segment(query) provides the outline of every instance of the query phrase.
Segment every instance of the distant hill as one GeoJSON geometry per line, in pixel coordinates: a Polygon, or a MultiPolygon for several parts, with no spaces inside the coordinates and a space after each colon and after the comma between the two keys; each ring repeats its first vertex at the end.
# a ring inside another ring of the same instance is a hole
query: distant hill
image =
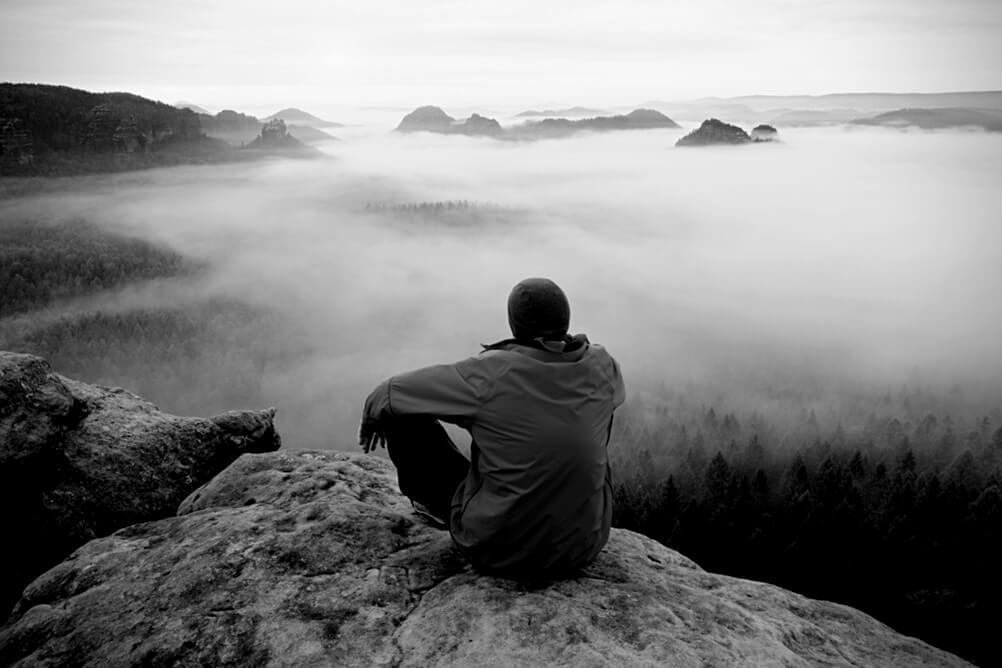
{"type": "MultiPolygon", "coordinates": [[[[809,110],[854,109],[883,111],[904,108],[933,108],[956,107],[995,109],[1002,110],[1002,91],[971,91],[965,92],[930,93],[884,93],[880,92],[860,93],[837,93],[813,96],[802,95],[788,96],[755,95],[726,98],[727,102],[742,104],[757,109],[784,108],[809,110]]],[[[721,101],[720,98],[706,98],[701,101],[721,101]]]]}
{"type": "Polygon", "coordinates": [[[510,128],[508,132],[508,138],[522,139],[560,138],[587,131],[598,132],[659,128],[680,128],[678,124],[667,116],[653,109],[636,109],[625,115],[603,116],[574,120],[563,118],[548,118],[538,121],[532,121],[510,128]]]}
{"type": "Polygon", "coordinates": [[[800,127],[821,126],[847,123],[859,118],[862,112],[856,109],[806,110],[797,109],[789,110],[783,109],[770,112],[770,121],[772,125],[800,127]]]}
{"type": "Polygon", "coordinates": [[[192,103],[184,101],[179,101],[174,103],[173,107],[174,106],[179,109],[188,109],[198,114],[208,114],[211,113],[204,108],[192,103]]]}
{"type": "Polygon", "coordinates": [[[517,117],[577,117],[598,116],[607,115],[608,112],[596,109],[579,106],[556,110],[527,110],[514,115],[517,117]]]}
{"type": "Polygon", "coordinates": [[[304,126],[321,129],[335,127],[343,127],[343,124],[325,120],[317,117],[302,110],[295,108],[287,108],[262,119],[267,122],[271,120],[278,119],[283,120],[286,124],[304,126]]]}
{"type": "MultiPolygon", "coordinates": [[[[676,147],[685,147],[719,145],[737,145],[749,143],[753,141],[746,132],[739,127],[726,123],[714,118],[703,121],[700,127],[681,138],[676,143],[676,147]]],[[[759,126],[764,129],[770,126],[759,126]]],[[[775,134],[775,130],[770,128],[775,134]]]]}
{"type": "Polygon", "coordinates": [[[675,119],[686,121],[696,121],[710,117],[738,119],[751,122],[769,120],[768,116],[746,105],[727,101],[718,100],[714,101],[687,101],[677,102],[649,101],[642,104],[643,107],[656,109],[665,113],[675,119]]]}
{"type": "Polygon", "coordinates": [[[395,130],[402,133],[417,132],[431,132],[443,134],[457,134],[471,136],[500,136],[504,133],[504,129],[496,119],[488,118],[475,113],[467,119],[460,121],[450,116],[439,107],[428,105],[417,108],[405,116],[395,130]]]}
{"type": "Polygon", "coordinates": [[[645,102],[642,106],[661,110],[677,120],[694,121],[707,118],[727,118],[749,123],[766,122],[776,125],[799,126],[838,124],[875,114],[905,108],[936,108],[959,107],[977,109],[1002,109],[1002,91],[970,91],[945,93],[837,93],[822,95],[751,95],[727,98],[715,97],[670,101],[654,100],[645,102]]]}
{"type": "Polygon", "coordinates": [[[994,132],[1002,132],[1002,111],[990,109],[976,109],[955,107],[953,108],[916,109],[901,109],[877,115],[872,117],[853,120],[852,124],[861,125],[897,127],[914,127],[925,129],[976,128],[994,132]]]}
{"type": "Polygon", "coordinates": [[[289,133],[302,142],[309,144],[328,141],[335,141],[339,138],[312,126],[293,124],[288,124],[288,129],[289,133]]]}
{"type": "Polygon", "coordinates": [[[0,85],[0,175],[55,175],[126,170],[163,165],[211,162],[227,159],[228,147],[221,142],[206,137],[195,112],[127,93],[95,93],[63,86],[5,83],[0,85]]]}
{"type": "Polygon", "coordinates": [[[495,120],[475,113],[462,122],[450,116],[438,107],[429,105],[418,108],[404,116],[397,128],[397,132],[416,132],[420,131],[447,134],[482,135],[511,140],[529,140],[566,137],[582,131],[603,131],[657,128],[677,128],[681,126],[660,112],[650,109],[637,109],[625,115],[605,116],[574,120],[563,118],[547,118],[537,121],[529,121],[506,129],[495,120]]]}

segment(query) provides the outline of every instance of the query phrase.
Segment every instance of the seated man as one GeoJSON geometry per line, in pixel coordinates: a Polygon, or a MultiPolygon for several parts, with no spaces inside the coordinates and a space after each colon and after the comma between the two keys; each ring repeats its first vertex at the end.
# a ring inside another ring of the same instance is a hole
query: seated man
{"type": "Polygon", "coordinates": [[[365,453],[384,443],[397,470],[401,492],[409,497],[418,511],[448,526],[455,543],[477,569],[490,573],[532,578],[565,575],[592,562],[608,540],[612,509],[612,495],[607,448],[614,410],[624,401],[624,385],[617,362],[599,345],[590,343],[585,335],[568,336],[570,308],[564,292],[549,279],[529,278],[516,285],[508,298],[508,317],[513,337],[488,346],[478,355],[452,364],[431,366],[392,377],[377,387],[366,399],[359,438],[365,453]],[[471,462],[458,451],[438,420],[459,425],[472,433],[471,462]]]}

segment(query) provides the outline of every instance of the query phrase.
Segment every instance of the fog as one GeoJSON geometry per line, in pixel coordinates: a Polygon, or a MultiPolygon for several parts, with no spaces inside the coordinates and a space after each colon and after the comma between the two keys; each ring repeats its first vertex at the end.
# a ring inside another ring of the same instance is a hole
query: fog
{"type": "MultiPolygon", "coordinates": [[[[379,381],[396,372],[476,354],[480,345],[508,336],[505,303],[510,286],[525,276],[550,276],[566,290],[572,306],[571,328],[604,345],[621,361],[630,396],[691,383],[711,386],[734,405],[753,406],[756,388],[768,385],[897,387],[904,383],[965,384],[998,406],[1002,361],[1002,188],[1002,136],[970,132],[930,133],[826,128],[783,130],[781,144],[676,150],[674,143],[685,131],[636,131],[527,143],[424,134],[403,136],[373,130],[324,146],[325,160],[279,161],[249,165],[176,168],[70,181],[66,191],[6,200],[0,214],[56,221],[80,217],[114,230],[155,240],[208,264],[200,276],[128,288],[84,303],[88,309],[181,305],[213,296],[235,298],[278,314],[300,351],[296,363],[262,381],[263,400],[279,407],[280,427],[290,447],[352,447],[362,399],[379,381]],[[478,202],[481,208],[451,214],[445,221],[388,210],[369,211],[366,206],[458,200],[478,202]]],[[[150,397],[169,410],[172,397],[150,397]]]]}

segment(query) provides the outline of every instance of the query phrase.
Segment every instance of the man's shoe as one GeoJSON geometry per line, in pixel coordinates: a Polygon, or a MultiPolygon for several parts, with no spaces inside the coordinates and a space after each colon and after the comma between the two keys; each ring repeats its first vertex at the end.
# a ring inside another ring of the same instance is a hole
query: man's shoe
{"type": "Polygon", "coordinates": [[[440,529],[446,529],[448,526],[448,521],[434,512],[427,506],[416,501],[411,500],[414,512],[429,524],[440,529]]]}

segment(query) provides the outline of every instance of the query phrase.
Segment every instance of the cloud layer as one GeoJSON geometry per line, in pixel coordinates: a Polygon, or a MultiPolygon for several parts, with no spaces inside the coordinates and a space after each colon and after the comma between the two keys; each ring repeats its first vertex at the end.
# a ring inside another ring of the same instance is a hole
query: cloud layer
{"type": "Polygon", "coordinates": [[[458,359],[507,334],[504,304],[511,285],[528,275],[550,276],[565,288],[572,305],[572,328],[605,345],[620,359],[632,390],[696,381],[752,392],[756,383],[896,385],[918,378],[934,384],[961,382],[987,388],[1002,375],[1002,229],[998,224],[1002,201],[996,178],[1002,171],[1002,137],[975,133],[909,133],[881,130],[789,130],[777,145],[695,149],[672,148],[681,131],[642,131],[519,145],[460,137],[375,135],[331,145],[331,160],[162,170],[84,181],[75,193],[9,201],[1,213],[54,221],[79,215],[109,228],[161,241],[212,266],[196,287],[187,282],[149,292],[123,291],[100,307],[165,306],[212,295],[233,297],[275,312],[307,341],[300,363],[266,380],[264,394],[298,424],[284,430],[306,440],[345,444],[365,393],[387,375],[417,366],[458,359]],[[482,207],[438,220],[392,211],[366,211],[367,203],[477,201],[482,207]]]}

